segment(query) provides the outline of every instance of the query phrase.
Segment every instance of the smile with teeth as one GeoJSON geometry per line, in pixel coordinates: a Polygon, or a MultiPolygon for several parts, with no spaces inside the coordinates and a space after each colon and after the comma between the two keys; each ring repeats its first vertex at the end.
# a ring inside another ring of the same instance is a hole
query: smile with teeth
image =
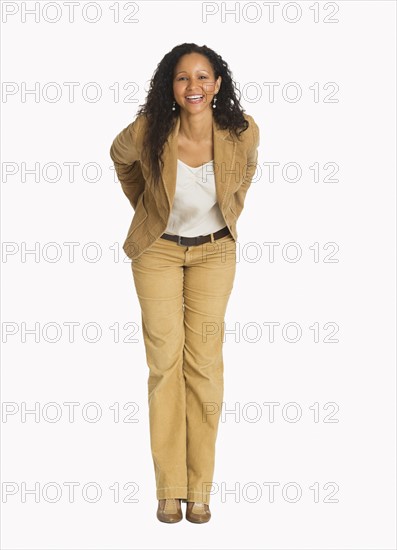
{"type": "Polygon", "coordinates": [[[191,103],[200,103],[204,98],[204,96],[203,95],[195,94],[197,95],[186,96],[186,100],[191,103]]]}

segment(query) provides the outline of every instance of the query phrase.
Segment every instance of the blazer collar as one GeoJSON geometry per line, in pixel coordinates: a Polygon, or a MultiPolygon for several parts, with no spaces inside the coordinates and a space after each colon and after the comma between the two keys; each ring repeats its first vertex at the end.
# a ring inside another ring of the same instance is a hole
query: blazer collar
{"type": "MultiPolygon", "coordinates": [[[[236,142],[230,134],[228,129],[221,129],[213,117],[212,129],[213,135],[214,161],[214,175],[217,200],[220,207],[222,208],[224,199],[230,182],[230,178],[234,171],[235,167],[235,162],[236,142]]],[[[164,166],[162,172],[162,178],[169,204],[171,210],[176,188],[178,149],[177,138],[180,126],[180,117],[177,117],[174,127],[167,139],[164,148],[163,158],[164,166]]]]}

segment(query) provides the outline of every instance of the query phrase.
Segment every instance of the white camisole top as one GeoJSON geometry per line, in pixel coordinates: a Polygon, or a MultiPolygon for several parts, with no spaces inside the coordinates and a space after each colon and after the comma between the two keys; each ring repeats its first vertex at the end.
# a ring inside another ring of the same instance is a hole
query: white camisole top
{"type": "Polygon", "coordinates": [[[215,232],[227,225],[220,210],[217,200],[216,193],[213,160],[198,167],[191,167],[179,159],[177,161],[177,177],[175,194],[171,212],[165,232],[171,234],[189,237],[194,237],[215,232]]]}

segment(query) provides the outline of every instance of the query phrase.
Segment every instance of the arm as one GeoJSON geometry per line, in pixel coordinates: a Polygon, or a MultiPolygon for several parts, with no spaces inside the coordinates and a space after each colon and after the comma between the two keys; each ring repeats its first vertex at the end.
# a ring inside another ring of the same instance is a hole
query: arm
{"type": "Polygon", "coordinates": [[[144,191],[145,181],[141,171],[140,160],[140,156],[136,146],[137,138],[137,119],[119,133],[114,140],[110,149],[110,156],[114,164],[115,170],[122,187],[122,190],[129,200],[134,210],[135,209],[139,195],[144,191]]]}
{"type": "Polygon", "coordinates": [[[250,186],[257,167],[258,151],[257,151],[260,141],[260,134],[258,126],[252,118],[249,125],[252,126],[252,141],[247,156],[247,164],[244,168],[244,173],[245,173],[243,182],[235,193],[235,206],[237,218],[239,217],[243,208],[246,194],[250,186]]]}

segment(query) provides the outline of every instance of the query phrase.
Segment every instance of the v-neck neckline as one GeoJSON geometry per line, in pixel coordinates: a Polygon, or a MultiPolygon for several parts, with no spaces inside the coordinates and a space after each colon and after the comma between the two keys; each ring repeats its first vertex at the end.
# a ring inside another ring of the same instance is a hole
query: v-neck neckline
{"type": "Polygon", "coordinates": [[[208,161],[208,162],[201,165],[197,167],[193,167],[187,164],[180,159],[178,158],[177,160],[181,163],[185,165],[187,167],[192,170],[196,170],[202,168],[204,166],[213,162],[213,160],[208,161]]]}

